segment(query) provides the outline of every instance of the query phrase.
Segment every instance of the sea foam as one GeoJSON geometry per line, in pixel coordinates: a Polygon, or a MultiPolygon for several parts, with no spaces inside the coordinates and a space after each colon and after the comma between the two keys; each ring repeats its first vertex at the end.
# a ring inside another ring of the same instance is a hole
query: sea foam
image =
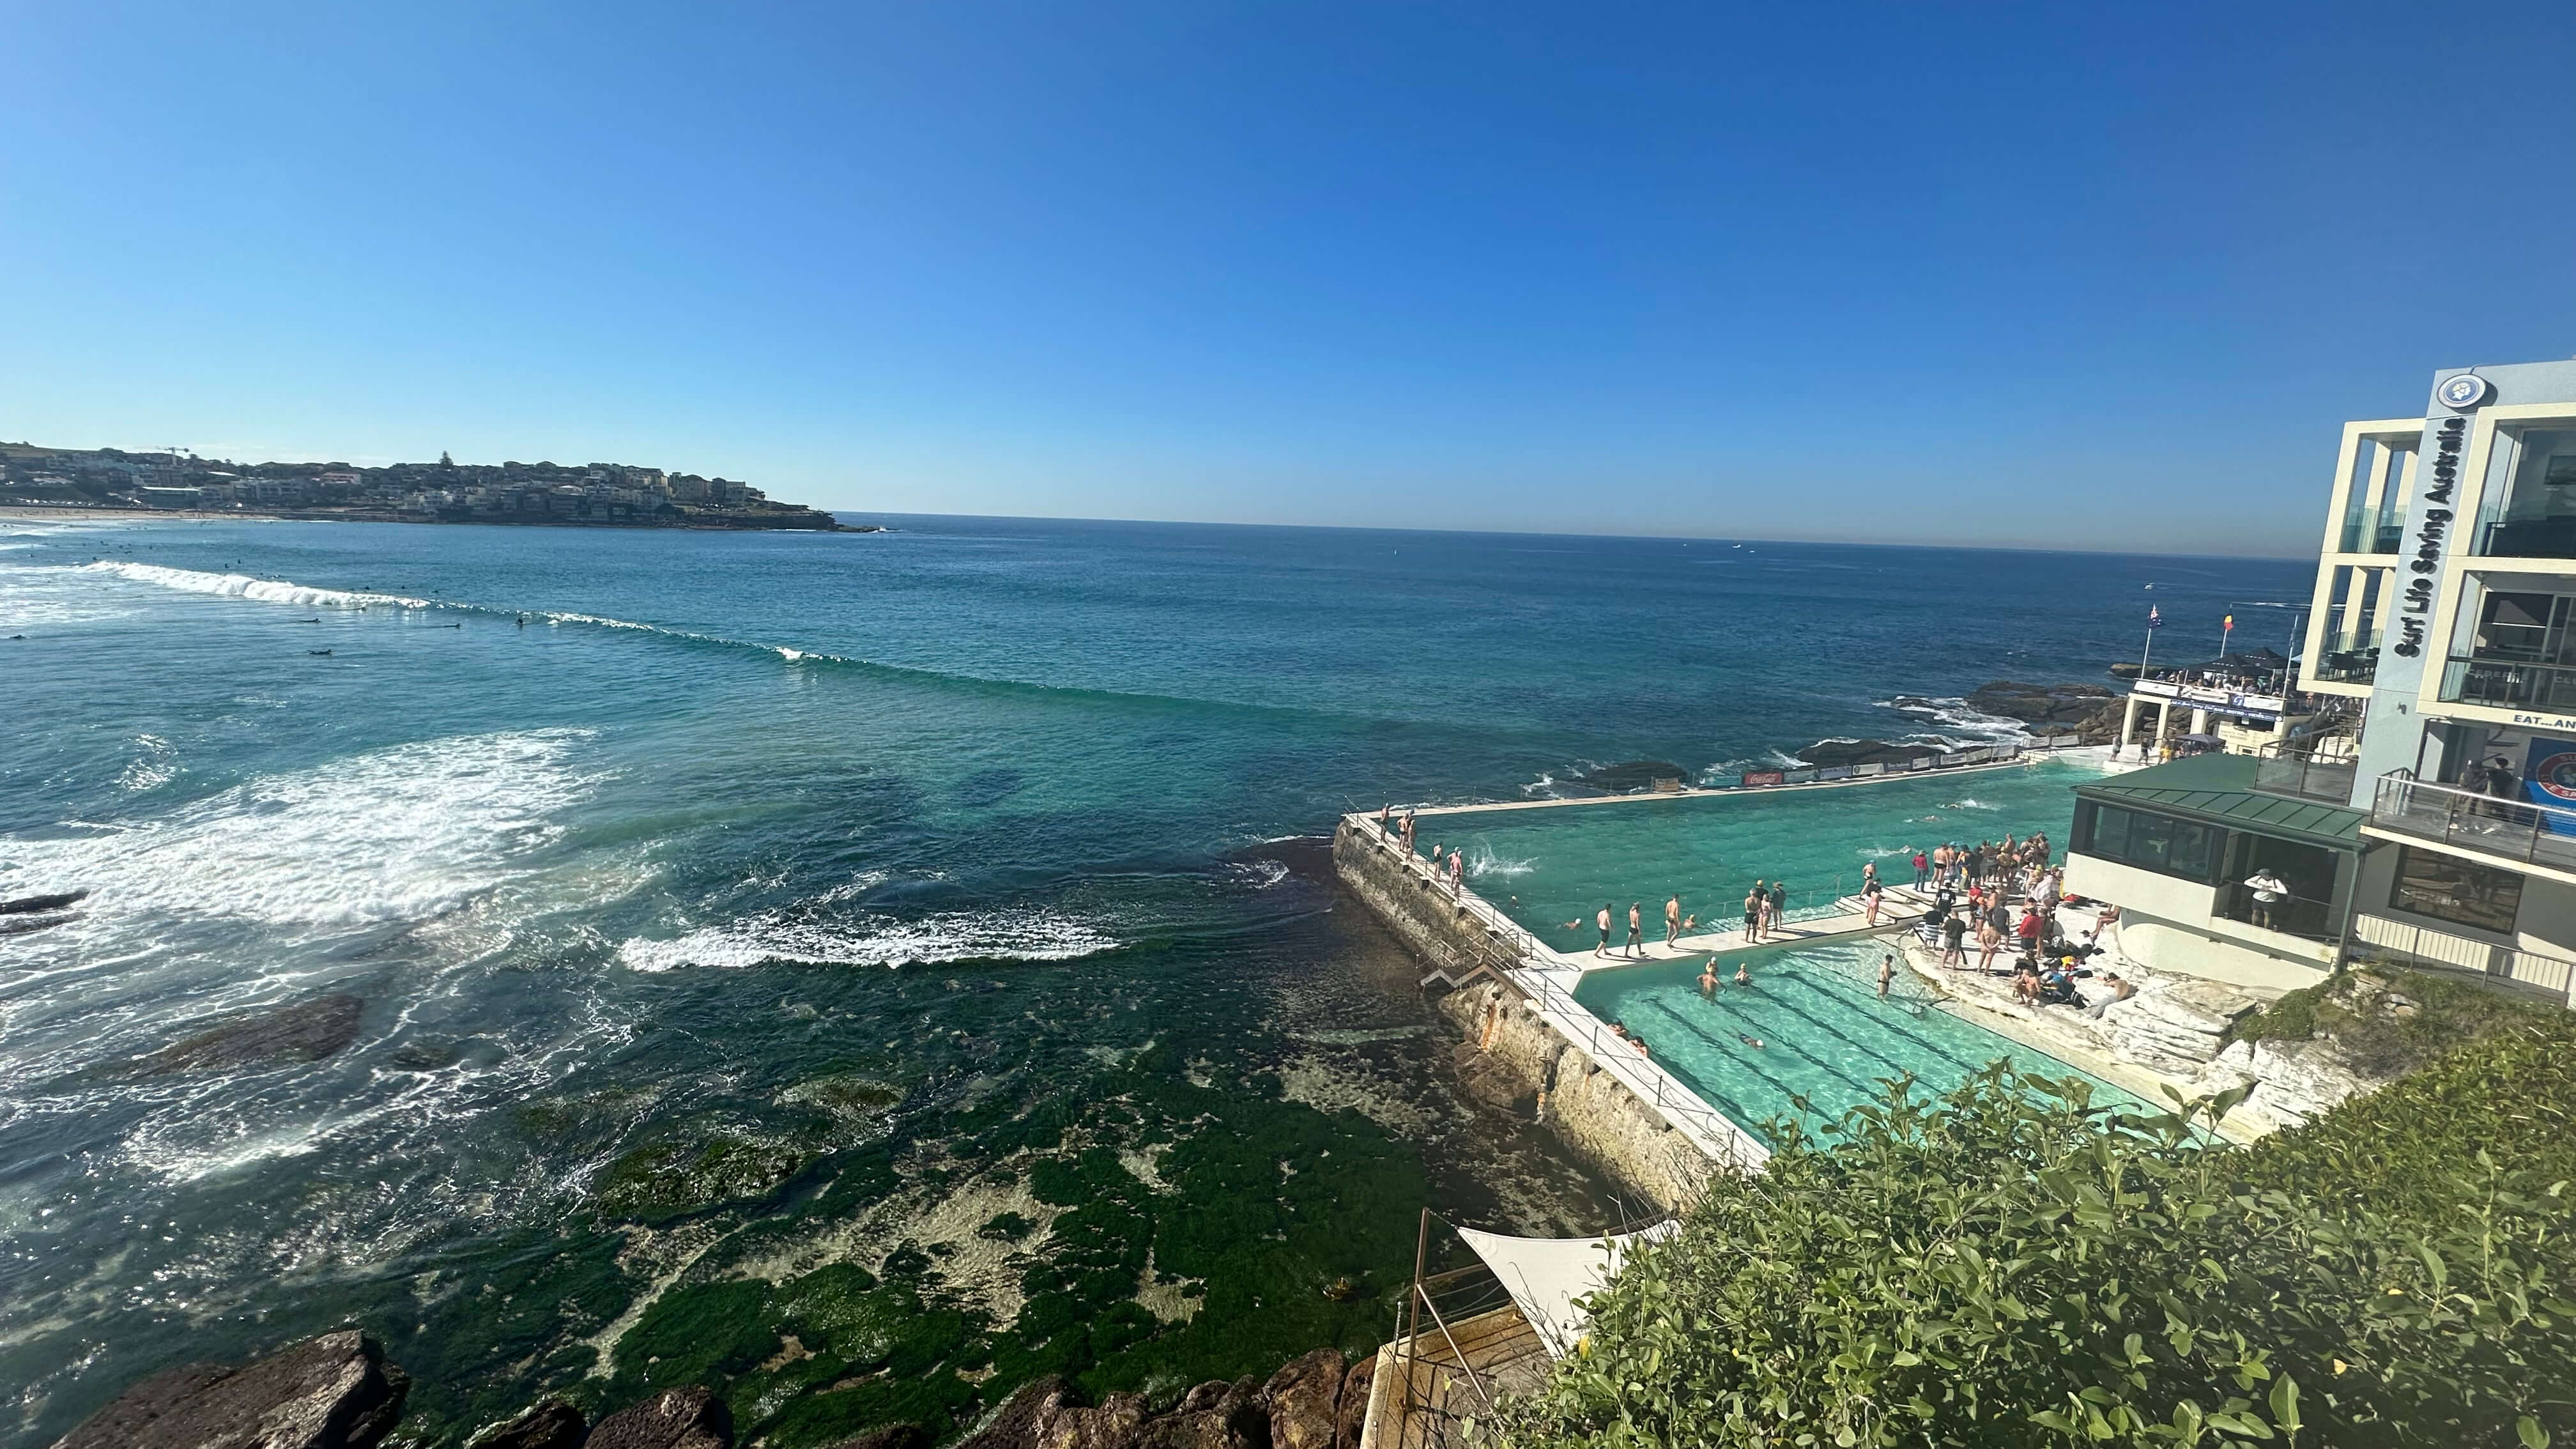
{"type": "Polygon", "coordinates": [[[757,915],[702,928],[671,939],[631,938],[619,948],[619,961],[634,971],[659,972],[688,967],[738,969],[767,964],[880,966],[935,965],[969,961],[1054,961],[1074,959],[1117,949],[1121,942],[1089,921],[1039,911],[998,910],[939,913],[906,922],[885,918],[848,922],[792,921],[776,915],[757,915]]]}

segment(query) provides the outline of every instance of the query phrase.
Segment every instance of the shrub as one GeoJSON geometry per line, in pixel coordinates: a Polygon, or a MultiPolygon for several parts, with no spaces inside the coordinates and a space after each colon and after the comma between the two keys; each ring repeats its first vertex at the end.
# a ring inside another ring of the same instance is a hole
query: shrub
{"type": "MultiPolygon", "coordinates": [[[[1510,1406],[1492,1432],[1507,1446],[2186,1444],[2278,1439],[2294,1444],[2543,1443],[2576,1427],[2576,1306],[2569,1185],[2476,1153],[2464,1140],[2399,1154],[2392,1172],[2421,1185],[2397,1212],[2364,1205],[2300,1176],[2324,1161],[2322,1140],[2403,1120],[2329,1114],[2274,1150],[2218,1147],[2183,1114],[2122,1113],[2090,1105],[2084,1083],[2018,1076],[2000,1062],[1936,1104],[1903,1084],[1815,1135],[1774,1123],[1780,1145],[1763,1177],[1718,1182],[1671,1241],[1639,1254],[1595,1303],[1592,1334],[1539,1394],[1510,1406]]],[[[2422,1119],[2463,1131],[2469,1120],[2457,1112],[2422,1119]]],[[[2232,1096],[2198,1107],[2213,1122],[2232,1096]]]]}

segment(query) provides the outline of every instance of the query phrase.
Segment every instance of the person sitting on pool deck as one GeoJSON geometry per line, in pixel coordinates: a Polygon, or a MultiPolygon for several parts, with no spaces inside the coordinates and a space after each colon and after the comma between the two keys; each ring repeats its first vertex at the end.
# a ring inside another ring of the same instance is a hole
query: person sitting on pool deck
{"type": "Polygon", "coordinates": [[[2041,981],[2035,964],[2025,959],[2017,962],[2013,980],[2013,988],[2016,998],[2025,1005],[2036,1007],[2040,1002],[2041,981]]]}

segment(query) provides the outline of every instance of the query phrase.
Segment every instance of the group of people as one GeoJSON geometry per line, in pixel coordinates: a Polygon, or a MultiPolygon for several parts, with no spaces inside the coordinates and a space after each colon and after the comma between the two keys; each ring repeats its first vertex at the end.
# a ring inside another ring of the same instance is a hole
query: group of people
{"type": "Polygon", "coordinates": [[[1911,859],[1917,889],[1984,887],[1989,890],[2016,888],[2023,895],[2047,893],[2052,900],[2062,895],[2062,866],[2052,866],[2053,849],[2045,832],[2035,832],[2024,841],[2007,834],[2001,842],[1982,841],[1972,848],[1952,843],[1936,846],[1928,853],[1917,849],[1911,859]]]}
{"type": "MultiPolygon", "coordinates": [[[[1429,869],[1436,882],[1444,877],[1453,898],[1462,892],[1466,865],[1461,850],[1449,848],[1444,855],[1442,844],[1435,842],[1428,853],[1429,869]]],[[[1395,817],[1390,803],[1382,807],[1377,821],[1381,835],[1399,843],[1408,860],[1416,853],[1416,815],[1410,808],[1400,817],[1395,817]]]]}

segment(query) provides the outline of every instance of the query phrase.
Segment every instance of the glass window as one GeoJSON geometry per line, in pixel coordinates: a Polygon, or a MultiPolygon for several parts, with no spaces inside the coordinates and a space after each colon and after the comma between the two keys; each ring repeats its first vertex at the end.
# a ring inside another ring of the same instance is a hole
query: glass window
{"type": "Polygon", "coordinates": [[[2395,909],[2499,934],[2511,934],[2515,926],[2523,877],[2515,872],[2488,867],[2409,847],[2401,847],[2389,905],[2395,909]]]}
{"type": "Polygon", "coordinates": [[[2095,807],[2090,834],[2075,847],[2094,855],[2136,867],[2202,882],[2215,881],[2228,833],[2220,828],[2164,816],[2103,805],[2095,807]]]}

